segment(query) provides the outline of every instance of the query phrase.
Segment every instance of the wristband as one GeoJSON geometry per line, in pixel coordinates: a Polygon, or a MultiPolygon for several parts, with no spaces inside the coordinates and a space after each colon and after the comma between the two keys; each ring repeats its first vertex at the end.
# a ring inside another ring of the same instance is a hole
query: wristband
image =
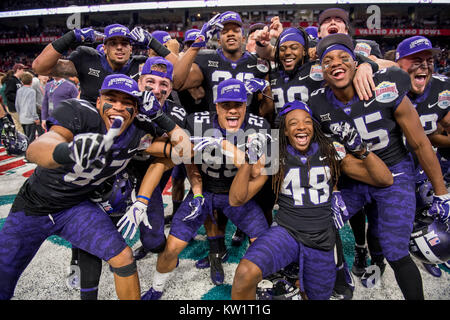
{"type": "Polygon", "coordinates": [[[201,194],[197,194],[193,196],[193,200],[194,199],[198,197],[204,198],[205,197],[201,194]]]}
{"type": "Polygon", "coordinates": [[[354,153],[354,156],[359,159],[362,160],[366,159],[370,152],[370,151],[367,147],[365,151],[366,152],[364,152],[361,154],[354,153]]]}
{"type": "Polygon", "coordinates": [[[257,41],[255,42],[257,46],[262,47],[266,47],[269,45],[264,45],[259,41],[257,41]]]}
{"type": "Polygon", "coordinates": [[[67,164],[71,164],[75,163],[71,157],[70,159],[71,150],[70,152],[69,144],[65,142],[61,142],[63,143],[58,144],[55,148],[52,155],[54,161],[59,164],[63,165],[67,164]]]}
{"type": "Polygon", "coordinates": [[[135,197],[137,198],[135,199],[140,198],[147,200],[149,202],[150,202],[150,198],[147,197],[142,195],[139,195],[135,197]]]}
{"type": "Polygon", "coordinates": [[[52,42],[53,47],[58,53],[63,54],[68,50],[69,50],[71,46],[75,41],[76,43],[76,39],[74,31],[70,31],[63,35],[63,36],[52,42]]]}
{"type": "Polygon", "coordinates": [[[149,48],[154,50],[157,54],[158,55],[164,58],[171,53],[171,51],[161,44],[157,39],[153,38],[152,39],[149,44],[149,48]]]}
{"type": "Polygon", "coordinates": [[[176,123],[168,116],[165,113],[161,112],[161,114],[152,120],[155,123],[162,129],[168,132],[172,131],[176,126],[176,123]]]}

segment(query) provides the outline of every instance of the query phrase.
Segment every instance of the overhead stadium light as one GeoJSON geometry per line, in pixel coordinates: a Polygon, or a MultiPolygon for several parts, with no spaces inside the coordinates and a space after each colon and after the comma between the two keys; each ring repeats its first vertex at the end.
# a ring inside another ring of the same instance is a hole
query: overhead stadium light
{"type": "MultiPolygon", "coordinates": [[[[261,0],[203,0],[183,1],[169,1],[147,2],[133,3],[111,4],[98,5],[78,6],[21,10],[0,12],[0,18],[7,18],[33,16],[60,15],[79,13],[89,13],[104,12],[125,11],[175,9],[230,7],[236,8],[241,7],[261,6],[261,0]]],[[[378,0],[374,2],[373,0],[303,0],[300,5],[299,0],[269,0],[264,3],[265,6],[305,5],[324,4],[334,5],[339,4],[404,4],[449,4],[450,0],[378,0]]]]}

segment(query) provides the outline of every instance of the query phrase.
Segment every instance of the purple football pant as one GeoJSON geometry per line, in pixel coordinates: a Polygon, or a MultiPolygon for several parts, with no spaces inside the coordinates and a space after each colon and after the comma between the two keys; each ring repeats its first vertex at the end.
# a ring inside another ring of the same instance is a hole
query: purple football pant
{"type": "Polygon", "coordinates": [[[186,169],[184,164],[180,164],[173,167],[171,175],[172,179],[176,179],[180,180],[182,179],[184,180],[187,176],[187,174],[186,169]]]}
{"type": "Polygon", "coordinates": [[[285,228],[276,225],[272,227],[252,243],[245,254],[242,259],[246,259],[254,263],[261,269],[263,278],[278,271],[293,262],[299,263],[299,278],[302,291],[306,292],[309,299],[314,300],[328,300],[331,296],[334,287],[336,274],[336,263],[334,257],[334,249],[328,251],[324,251],[308,247],[299,242],[291,236],[285,228]]]}
{"type": "Polygon", "coordinates": [[[47,216],[26,216],[24,211],[10,212],[0,233],[0,300],[10,299],[13,295],[15,287],[20,276],[32,259],[44,241],[51,235],[57,235],[72,243],[76,247],[88,252],[106,261],[116,256],[126,248],[127,244],[108,215],[95,204],[89,201],[85,201],[76,206],[52,215],[53,221],[47,216]]]}
{"type": "Polygon", "coordinates": [[[148,205],[147,209],[147,213],[150,225],[153,226],[151,230],[142,223],[139,225],[140,237],[141,242],[145,249],[151,250],[160,246],[165,242],[164,225],[164,208],[161,189],[161,185],[158,185],[153,192],[148,205]]]}
{"type": "Polygon", "coordinates": [[[214,209],[219,209],[228,217],[230,221],[251,238],[256,238],[266,231],[269,227],[262,211],[260,207],[252,200],[241,206],[237,207],[229,206],[229,194],[215,194],[208,192],[203,193],[205,200],[202,211],[198,217],[191,221],[181,221],[192,212],[189,203],[193,197],[192,191],[190,191],[173,217],[170,234],[179,239],[188,242],[195,237],[199,228],[203,225],[208,215],[212,213],[214,209]]]}
{"type": "Polygon", "coordinates": [[[394,182],[392,186],[383,188],[379,188],[360,183],[355,183],[351,185],[339,188],[351,217],[357,212],[368,202],[372,202],[376,205],[371,206],[375,210],[368,210],[367,215],[371,234],[379,239],[384,255],[388,261],[395,261],[404,257],[409,254],[409,241],[413,226],[416,206],[415,193],[415,174],[413,161],[409,155],[406,159],[393,166],[389,167],[394,176],[394,182]]]}

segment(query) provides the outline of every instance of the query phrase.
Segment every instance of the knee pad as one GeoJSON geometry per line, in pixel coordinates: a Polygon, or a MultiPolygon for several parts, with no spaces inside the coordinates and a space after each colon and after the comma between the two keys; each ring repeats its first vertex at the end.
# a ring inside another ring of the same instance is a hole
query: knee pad
{"type": "Polygon", "coordinates": [[[121,277],[128,277],[134,275],[137,271],[137,265],[135,260],[133,258],[133,262],[128,265],[116,268],[115,268],[111,266],[111,270],[117,275],[121,277]]]}

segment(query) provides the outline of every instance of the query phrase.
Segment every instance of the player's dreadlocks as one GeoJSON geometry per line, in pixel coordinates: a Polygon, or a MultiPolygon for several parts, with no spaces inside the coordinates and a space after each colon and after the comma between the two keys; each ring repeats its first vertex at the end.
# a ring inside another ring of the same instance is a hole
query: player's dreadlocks
{"type": "MultiPolygon", "coordinates": [[[[314,119],[313,124],[314,134],[310,144],[315,142],[318,144],[320,152],[326,159],[326,163],[329,167],[331,171],[331,177],[334,185],[336,183],[340,174],[340,167],[337,152],[333,145],[328,138],[322,131],[319,124],[314,119]]],[[[287,147],[289,145],[289,141],[286,135],[284,134],[286,126],[285,122],[286,114],[280,117],[280,123],[279,152],[279,171],[273,176],[272,183],[272,188],[275,192],[276,198],[275,202],[278,200],[278,196],[284,179],[288,152],[287,147]]],[[[307,162],[308,170],[310,167],[309,156],[307,162]]]]}

